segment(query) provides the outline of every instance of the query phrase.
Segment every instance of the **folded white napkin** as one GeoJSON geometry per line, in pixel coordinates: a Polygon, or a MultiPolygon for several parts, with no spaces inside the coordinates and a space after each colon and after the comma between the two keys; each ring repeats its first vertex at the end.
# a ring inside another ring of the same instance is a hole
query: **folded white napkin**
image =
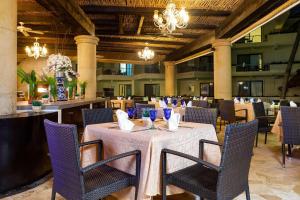
{"type": "Polygon", "coordinates": [[[290,107],[297,107],[297,105],[294,101],[290,101],[290,107]]]}
{"type": "Polygon", "coordinates": [[[193,100],[197,100],[197,99],[194,95],[193,100]]]}
{"type": "Polygon", "coordinates": [[[159,107],[162,108],[167,108],[167,106],[165,102],[166,101],[160,100],[159,101],[159,107]]]}
{"type": "Polygon", "coordinates": [[[129,131],[133,129],[134,125],[134,123],[129,120],[128,119],[128,114],[125,112],[119,109],[116,112],[116,114],[118,121],[119,128],[122,130],[126,130],[129,131]]]}
{"type": "Polygon", "coordinates": [[[234,98],[234,103],[240,103],[240,101],[236,98],[234,98]]]}
{"type": "Polygon", "coordinates": [[[254,98],[250,98],[250,102],[253,103],[254,103],[254,98]]]}
{"type": "Polygon", "coordinates": [[[200,100],[203,100],[203,98],[204,97],[200,96],[200,100]]]}
{"type": "Polygon", "coordinates": [[[155,103],[156,102],[156,98],[152,97],[151,98],[151,102],[155,103]]]}
{"type": "Polygon", "coordinates": [[[131,100],[131,97],[129,95],[128,100],[131,100]]]}
{"type": "Polygon", "coordinates": [[[187,105],[185,106],[189,107],[192,107],[192,101],[189,101],[187,105]]]}
{"type": "Polygon", "coordinates": [[[240,102],[241,104],[245,104],[245,100],[242,98],[241,97],[240,102]]]}
{"type": "Polygon", "coordinates": [[[167,100],[168,100],[168,104],[171,104],[172,98],[168,97],[167,100]]]}
{"type": "Polygon", "coordinates": [[[117,97],[117,100],[122,100],[122,97],[117,97]]]}
{"type": "Polygon", "coordinates": [[[262,101],[259,97],[257,101],[259,104],[259,102],[263,102],[262,101]]]}
{"type": "Polygon", "coordinates": [[[168,121],[168,129],[171,130],[177,130],[178,128],[178,127],[180,120],[180,114],[178,113],[174,113],[174,111],[172,110],[170,119],[168,121]]]}
{"type": "Polygon", "coordinates": [[[206,101],[207,99],[207,97],[204,97],[203,100],[206,101]]]}

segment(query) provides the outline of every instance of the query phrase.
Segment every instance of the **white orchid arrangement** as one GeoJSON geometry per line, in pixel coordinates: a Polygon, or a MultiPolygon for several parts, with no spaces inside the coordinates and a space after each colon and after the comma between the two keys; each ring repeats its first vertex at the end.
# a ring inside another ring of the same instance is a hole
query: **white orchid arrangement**
{"type": "Polygon", "coordinates": [[[70,58],[66,56],[64,56],[60,54],[51,54],[47,60],[47,71],[50,72],[64,72],[65,75],[68,80],[69,81],[73,80],[71,79],[77,77],[80,75],[77,72],[72,69],[72,64],[70,58]]]}

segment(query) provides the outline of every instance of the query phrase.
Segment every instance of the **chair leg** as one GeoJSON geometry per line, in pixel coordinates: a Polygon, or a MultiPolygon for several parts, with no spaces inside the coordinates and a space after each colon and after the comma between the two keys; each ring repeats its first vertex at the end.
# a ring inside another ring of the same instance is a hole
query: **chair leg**
{"type": "Polygon", "coordinates": [[[137,183],[135,187],[135,200],[139,199],[138,198],[138,197],[139,183],[137,183]]]}
{"type": "Polygon", "coordinates": [[[257,132],[256,139],[256,145],[255,145],[257,148],[258,144],[258,140],[259,132],[257,132]]]}
{"type": "Polygon", "coordinates": [[[220,117],[220,133],[221,131],[222,123],[222,119],[220,117]]]}
{"type": "Polygon", "coordinates": [[[284,169],[285,167],[285,144],[282,144],[282,165],[284,169]]]}
{"type": "Polygon", "coordinates": [[[245,191],[246,195],[246,200],[250,200],[250,194],[249,187],[248,185],[245,191]]]}
{"type": "Polygon", "coordinates": [[[51,200],[55,200],[56,196],[56,193],[53,187],[52,190],[51,200]]]}
{"type": "Polygon", "coordinates": [[[291,157],[292,155],[292,148],[290,144],[288,144],[288,156],[291,157]]]}
{"type": "Polygon", "coordinates": [[[267,138],[268,132],[266,130],[265,135],[265,144],[267,144],[267,138]]]}

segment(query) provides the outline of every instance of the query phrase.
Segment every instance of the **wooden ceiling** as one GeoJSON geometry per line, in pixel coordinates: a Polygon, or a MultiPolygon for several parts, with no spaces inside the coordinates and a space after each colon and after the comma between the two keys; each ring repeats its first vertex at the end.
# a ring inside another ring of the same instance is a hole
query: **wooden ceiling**
{"type": "Polygon", "coordinates": [[[18,0],[18,21],[24,22],[26,26],[36,30],[42,31],[46,34],[40,35],[31,34],[30,38],[18,33],[18,50],[19,54],[23,54],[25,45],[31,45],[34,40],[34,37],[38,36],[42,44],[46,43],[51,53],[61,52],[72,55],[76,55],[76,48],[74,37],[80,34],[88,34],[94,31],[96,36],[101,39],[97,48],[97,55],[105,54],[106,55],[110,52],[112,56],[122,53],[132,55],[132,59],[138,60],[136,53],[145,46],[145,42],[148,42],[150,47],[159,55],[159,59],[163,59],[166,57],[170,60],[178,59],[202,48],[208,45],[199,45],[199,41],[220,32],[220,37],[225,36],[229,36],[234,33],[231,29],[241,27],[243,20],[255,19],[255,16],[251,15],[259,10],[262,13],[267,14],[262,8],[269,11],[265,8],[274,9],[287,1],[285,0],[274,0],[270,1],[266,0],[173,0],[178,8],[185,7],[189,13],[190,17],[190,21],[187,29],[176,29],[175,35],[167,36],[162,35],[159,30],[153,23],[153,14],[155,9],[163,11],[169,0],[68,0],[64,1],[60,0],[18,0]],[[235,26],[229,27],[236,20],[235,26]]]}

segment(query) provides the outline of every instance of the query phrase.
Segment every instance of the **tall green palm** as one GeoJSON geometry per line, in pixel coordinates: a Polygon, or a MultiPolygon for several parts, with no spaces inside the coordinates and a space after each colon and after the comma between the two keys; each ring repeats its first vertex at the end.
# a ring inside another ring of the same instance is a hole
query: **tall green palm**
{"type": "Polygon", "coordinates": [[[27,83],[29,86],[29,96],[31,99],[35,99],[37,95],[37,79],[36,74],[34,70],[31,71],[31,73],[26,73],[22,68],[18,68],[17,71],[18,76],[21,78],[21,83],[27,83]]]}

